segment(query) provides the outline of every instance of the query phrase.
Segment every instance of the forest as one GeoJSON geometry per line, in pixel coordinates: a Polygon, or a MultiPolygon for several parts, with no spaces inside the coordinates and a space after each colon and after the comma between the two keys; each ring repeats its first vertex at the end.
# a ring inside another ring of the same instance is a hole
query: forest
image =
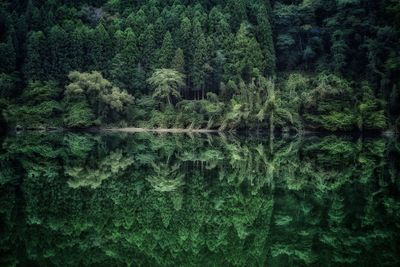
{"type": "Polygon", "coordinates": [[[240,130],[265,130],[272,134],[277,131],[282,132],[324,131],[335,132],[399,132],[400,126],[400,2],[395,0],[138,0],[8,0],[0,2],[0,128],[44,129],[55,128],[122,127],[212,129],[223,131],[240,130]]]}

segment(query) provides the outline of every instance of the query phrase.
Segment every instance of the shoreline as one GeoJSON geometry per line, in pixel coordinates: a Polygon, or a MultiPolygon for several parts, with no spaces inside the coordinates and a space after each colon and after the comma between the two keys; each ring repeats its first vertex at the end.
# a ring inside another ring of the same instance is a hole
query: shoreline
{"type": "Polygon", "coordinates": [[[155,129],[149,128],[143,128],[129,127],[125,127],[123,128],[103,128],[102,130],[106,131],[117,132],[129,132],[131,133],[146,132],[175,133],[216,133],[221,132],[217,130],[205,129],[194,129],[174,128],[153,128],[155,129]]]}

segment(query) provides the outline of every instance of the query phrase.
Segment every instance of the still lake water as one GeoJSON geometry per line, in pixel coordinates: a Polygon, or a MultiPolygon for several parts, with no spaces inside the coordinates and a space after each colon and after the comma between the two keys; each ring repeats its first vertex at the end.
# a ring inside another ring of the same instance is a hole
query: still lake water
{"type": "Polygon", "coordinates": [[[392,138],[366,138],[335,136],[291,138],[276,138],[272,141],[260,137],[238,136],[136,133],[129,134],[54,133],[50,134],[30,133],[3,137],[0,152],[0,266],[400,266],[400,143],[392,138]]]}

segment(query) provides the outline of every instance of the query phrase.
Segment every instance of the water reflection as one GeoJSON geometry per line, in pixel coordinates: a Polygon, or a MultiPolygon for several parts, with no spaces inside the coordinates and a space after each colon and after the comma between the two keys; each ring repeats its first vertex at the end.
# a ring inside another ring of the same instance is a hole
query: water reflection
{"type": "Polygon", "coordinates": [[[399,195],[400,145],[393,139],[340,137],[336,136],[276,139],[271,143],[262,138],[211,135],[147,134],[27,134],[7,137],[4,141],[0,153],[0,266],[89,266],[303,266],[396,266],[400,264],[400,200],[399,195]]]}

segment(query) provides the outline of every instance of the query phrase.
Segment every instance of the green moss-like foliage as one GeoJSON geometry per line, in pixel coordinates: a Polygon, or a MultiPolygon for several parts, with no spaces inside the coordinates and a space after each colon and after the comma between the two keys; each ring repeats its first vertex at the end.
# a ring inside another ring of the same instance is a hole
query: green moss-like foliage
{"type": "Polygon", "coordinates": [[[399,234],[398,163],[399,150],[395,140],[369,138],[364,140],[333,136],[298,139],[277,139],[266,142],[259,138],[140,134],[128,135],[68,134],[29,134],[6,138],[1,153],[1,203],[0,216],[2,237],[0,243],[2,265],[20,265],[123,266],[127,265],[150,266],[280,266],[284,265],[309,266],[329,265],[333,266],[374,265],[396,266],[400,260],[397,253],[399,234]]]}

